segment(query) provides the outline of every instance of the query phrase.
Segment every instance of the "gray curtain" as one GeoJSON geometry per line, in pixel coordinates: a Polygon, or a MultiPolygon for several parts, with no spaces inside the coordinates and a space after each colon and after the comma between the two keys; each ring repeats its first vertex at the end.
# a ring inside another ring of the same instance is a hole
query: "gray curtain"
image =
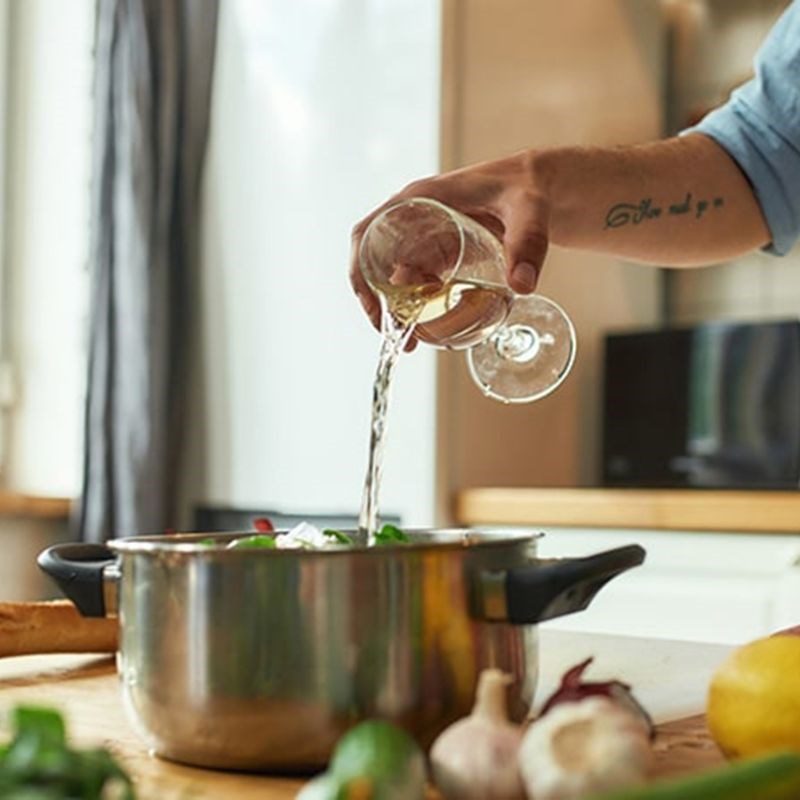
{"type": "Polygon", "coordinates": [[[197,234],[202,165],[207,136],[217,17],[217,0],[98,0],[94,100],[95,108],[91,226],[91,306],[88,389],[85,422],[85,465],[79,521],[81,539],[92,541],[175,527],[177,484],[187,399],[188,334],[198,247],[197,234]]]}

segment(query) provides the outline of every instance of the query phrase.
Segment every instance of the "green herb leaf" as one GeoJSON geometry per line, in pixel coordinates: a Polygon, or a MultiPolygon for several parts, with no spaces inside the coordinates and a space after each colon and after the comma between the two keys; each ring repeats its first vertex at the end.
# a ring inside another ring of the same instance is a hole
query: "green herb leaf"
{"type": "Polygon", "coordinates": [[[12,719],[14,730],[12,741],[0,752],[0,797],[16,800],[101,800],[112,786],[118,790],[113,796],[121,800],[135,800],[131,780],[105,749],[85,750],[73,749],[68,745],[63,717],[55,709],[27,706],[20,706],[13,710],[12,719]]]}
{"type": "Polygon", "coordinates": [[[333,529],[323,529],[323,534],[327,537],[333,538],[339,544],[352,546],[354,543],[352,537],[340,531],[333,529]]]}
{"type": "Polygon", "coordinates": [[[257,549],[261,548],[268,549],[272,549],[276,548],[275,540],[271,535],[258,534],[233,540],[226,546],[230,549],[257,549]]]}
{"type": "Polygon", "coordinates": [[[42,707],[21,705],[16,707],[12,713],[12,722],[14,729],[19,735],[34,736],[45,745],[56,747],[64,747],[66,743],[66,732],[65,725],[62,715],[56,710],[42,707]]]}
{"type": "Polygon", "coordinates": [[[379,531],[375,535],[375,543],[379,545],[389,545],[401,543],[408,543],[411,541],[409,536],[396,526],[388,523],[383,525],[379,531]]]}

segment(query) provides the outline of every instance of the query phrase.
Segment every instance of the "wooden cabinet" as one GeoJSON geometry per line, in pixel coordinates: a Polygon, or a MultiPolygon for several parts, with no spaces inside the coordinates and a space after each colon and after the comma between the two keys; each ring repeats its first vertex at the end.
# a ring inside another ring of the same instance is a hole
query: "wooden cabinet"
{"type": "Polygon", "coordinates": [[[461,491],[455,506],[457,524],[485,529],[514,526],[545,533],[538,551],[545,557],[579,556],[630,543],[642,544],[648,554],[643,566],[615,579],[603,589],[587,611],[548,623],[550,628],[735,644],[800,623],[800,492],[682,490],[530,489],[485,489],[461,491]]]}
{"type": "Polygon", "coordinates": [[[707,533],[680,531],[590,529],[546,527],[539,553],[546,557],[586,554],[629,543],[639,543],[648,551],[645,564],[607,584],[587,611],[545,624],[551,628],[673,639],[738,644],[800,622],[800,535],[771,534],[707,533]]]}
{"type": "MultiPolygon", "coordinates": [[[[442,141],[443,170],[497,157],[526,147],[565,144],[619,144],[656,138],[662,131],[663,24],[658,5],[614,0],[562,0],[552,3],[517,0],[443,0],[442,141]]],[[[440,521],[452,517],[448,501],[459,488],[486,485],[523,486],[585,486],[594,482],[598,463],[601,347],[603,333],[610,328],[647,325],[658,320],[660,279],[659,270],[620,263],[608,257],[551,249],[539,289],[565,306],[576,324],[579,341],[575,371],[553,396],[533,404],[509,407],[483,397],[473,385],[459,354],[442,353],[438,365],[438,488],[440,521]]]]}

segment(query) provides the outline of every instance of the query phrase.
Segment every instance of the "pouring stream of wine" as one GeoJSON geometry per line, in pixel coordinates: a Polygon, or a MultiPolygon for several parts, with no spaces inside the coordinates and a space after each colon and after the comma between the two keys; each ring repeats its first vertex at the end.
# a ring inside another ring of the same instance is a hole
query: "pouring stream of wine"
{"type": "Polygon", "coordinates": [[[414,330],[417,319],[424,303],[413,297],[404,305],[395,303],[391,313],[386,303],[382,301],[381,331],[382,343],[373,389],[368,465],[359,519],[359,534],[368,547],[374,545],[378,519],[378,504],[382,471],[386,421],[391,382],[397,361],[414,330]]]}

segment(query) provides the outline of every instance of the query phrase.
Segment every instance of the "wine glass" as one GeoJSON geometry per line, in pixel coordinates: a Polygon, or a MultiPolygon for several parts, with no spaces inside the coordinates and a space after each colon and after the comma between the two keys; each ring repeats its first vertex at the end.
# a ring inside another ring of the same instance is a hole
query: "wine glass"
{"type": "Polygon", "coordinates": [[[412,198],[387,207],[370,222],[360,243],[359,262],[365,280],[381,301],[384,313],[401,327],[412,327],[416,338],[437,347],[457,350],[466,349],[470,374],[485,395],[509,404],[535,401],[553,392],[564,381],[576,358],[576,336],[572,322],[560,306],[542,295],[516,295],[505,281],[505,259],[500,241],[486,227],[431,198],[412,198]]]}

